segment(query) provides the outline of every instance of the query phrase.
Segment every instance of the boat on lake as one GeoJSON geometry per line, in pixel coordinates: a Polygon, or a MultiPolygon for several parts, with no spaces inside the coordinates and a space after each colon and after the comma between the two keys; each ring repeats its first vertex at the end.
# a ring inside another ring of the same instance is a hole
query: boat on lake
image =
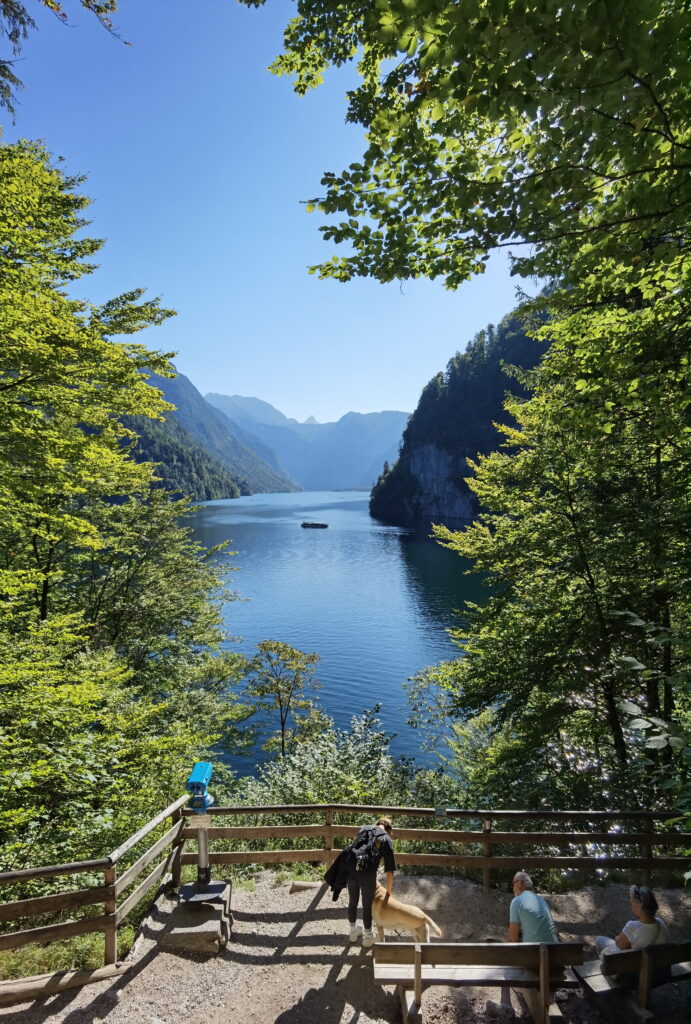
{"type": "Polygon", "coordinates": [[[302,528],[310,528],[323,529],[328,528],[328,523],[317,522],[313,521],[304,521],[300,524],[302,528]]]}

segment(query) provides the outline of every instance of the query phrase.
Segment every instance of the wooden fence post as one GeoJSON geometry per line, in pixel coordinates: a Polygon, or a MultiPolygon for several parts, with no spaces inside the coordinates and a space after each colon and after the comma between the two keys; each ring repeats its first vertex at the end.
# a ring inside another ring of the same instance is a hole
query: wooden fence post
{"type": "MultiPolygon", "coordinates": [[[[171,863],[171,877],[170,886],[172,890],[176,891],[179,889],[181,881],[181,857],[184,845],[184,841],[181,836],[181,831],[173,841],[174,850],[171,863]]],[[[178,823],[182,822],[183,816],[182,809],[178,808],[172,813],[171,818],[173,823],[178,823]]]]}
{"type": "Polygon", "coordinates": [[[646,834],[646,841],[642,847],[642,855],[648,860],[644,872],[645,883],[649,888],[652,883],[652,868],[653,846],[653,839],[655,828],[653,817],[645,820],[644,830],[646,834]]]}
{"type": "MultiPolygon", "coordinates": [[[[104,909],[107,915],[113,915],[112,923],[106,926],[105,935],[104,966],[116,964],[118,957],[117,923],[115,917],[117,909],[117,898],[114,891],[112,898],[105,901],[104,909]]],[[[117,878],[117,867],[114,865],[111,867],[104,869],[104,882],[106,886],[112,886],[114,890],[117,878]]]]}
{"type": "MultiPolygon", "coordinates": [[[[490,887],[491,873],[491,868],[488,866],[483,866],[483,891],[488,892],[490,887]]],[[[482,825],[483,833],[490,835],[492,827],[492,822],[491,818],[482,818],[482,825]]],[[[483,844],[483,857],[492,857],[492,843],[486,840],[483,844]]]]}
{"type": "Polygon", "coordinates": [[[333,812],[330,808],[325,811],[325,825],[324,850],[331,851],[334,849],[333,842],[333,812]]]}

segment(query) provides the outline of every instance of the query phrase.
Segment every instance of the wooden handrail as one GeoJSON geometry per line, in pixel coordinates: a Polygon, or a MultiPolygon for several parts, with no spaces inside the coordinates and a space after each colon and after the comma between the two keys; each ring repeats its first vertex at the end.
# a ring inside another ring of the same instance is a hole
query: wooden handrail
{"type": "MultiPolygon", "coordinates": [[[[648,842],[651,838],[648,833],[601,833],[501,832],[455,831],[444,829],[393,829],[394,840],[418,842],[451,844],[464,846],[479,845],[491,847],[506,845],[524,845],[528,843],[547,846],[576,845],[603,845],[616,846],[639,845],[644,838],[648,842]]],[[[357,834],[358,826],[320,825],[304,825],[244,826],[212,826],[207,830],[209,839],[250,839],[261,840],[283,838],[333,837],[352,838],[357,834]]],[[[652,846],[685,846],[691,844],[691,833],[658,834],[652,837],[652,846]]],[[[184,829],[182,836],[184,840],[196,838],[197,830],[189,827],[184,829]]]]}
{"type": "Polygon", "coordinates": [[[0,873],[0,885],[6,885],[38,878],[45,878],[80,873],[103,871],[110,863],[109,857],[103,859],[76,862],[57,865],[51,865],[35,868],[23,869],[0,873]]]}
{"type": "Polygon", "coordinates": [[[87,906],[102,903],[115,896],[114,886],[103,886],[27,899],[6,903],[0,905],[0,921],[12,921],[27,917],[35,917],[62,909],[87,906]]]}
{"type": "Polygon", "coordinates": [[[152,831],[170,816],[177,810],[182,808],[187,802],[190,794],[186,794],[172,803],[125,841],[114,851],[107,858],[110,865],[115,864],[128,852],[152,831]]]}
{"type": "MultiPolygon", "coordinates": [[[[513,820],[541,818],[551,820],[610,820],[615,819],[642,820],[664,820],[678,816],[678,812],[669,809],[653,811],[627,810],[578,810],[568,811],[546,810],[524,810],[479,808],[475,809],[447,808],[443,815],[448,818],[484,819],[488,818],[513,820]]],[[[419,817],[438,817],[438,809],[400,806],[337,804],[300,804],[294,805],[211,806],[206,813],[213,815],[239,815],[263,813],[322,813],[328,811],[336,813],[378,814],[419,817]]],[[[186,817],[194,815],[194,810],[187,809],[183,812],[186,817]]]]}
{"type": "Polygon", "coordinates": [[[101,871],[105,885],[0,904],[0,921],[14,921],[28,917],[36,917],[68,908],[102,904],[104,911],[102,915],[0,934],[0,950],[16,949],[35,942],[48,943],[78,935],[96,932],[104,933],[104,968],[95,971],[65,972],[46,978],[32,978],[4,983],[0,995],[0,1005],[5,1005],[31,992],[54,991],[85,984],[115,975],[122,970],[117,965],[118,954],[117,927],[169,869],[174,858],[180,859],[183,823],[181,809],[189,798],[187,794],[172,803],[131,836],[107,858],[8,872],[0,875],[0,881],[9,884],[76,873],[101,871]],[[174,824],[117,879],[117,862],[170,816],[174,824]],[[152,862],[166,850],[168,854],[118,907],[117,896],[129,887],[152,862]]]}

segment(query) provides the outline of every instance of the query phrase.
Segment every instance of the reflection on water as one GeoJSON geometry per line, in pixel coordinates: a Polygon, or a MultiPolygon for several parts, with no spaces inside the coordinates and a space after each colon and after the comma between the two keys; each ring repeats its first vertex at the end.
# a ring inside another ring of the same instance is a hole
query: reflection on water
{"type": "MultiPolygon", "coordinates": [[[[230,540],[230,551],[218,555],[226,564],[238,567],[230,584],[246,600],[229,602],[224,609],[227,633],[240,638],[228,645],[251,656],[260,640],[277,639],[320,656],[316,674],[322,686],[318,699],[339,727],[348,727],[351,716],[380,703],[380,716],[387,731],[397,734],[392,749],[429,764],[429,756],[420,756],[420,736],[406,724],[407,706],[404,683],[424,666],[459,655],[446,630],[454,624],[453,609],[480,596],[477,581],[463,575],[461,559],[427,538],[376,522],[368,515],[368,495],[362,492],[312,492],[292,494],[258,495],[232,500],[211,502],[200,508],[192,521],[196,538],[207,547],[230,540]],[[330,524],[327,530],[300,529],[300,521],[312,519],[330,524]]],[[[229,760],[240,772],[249,772],[248,759],[236,759],[230,751],[229,760]]]]}

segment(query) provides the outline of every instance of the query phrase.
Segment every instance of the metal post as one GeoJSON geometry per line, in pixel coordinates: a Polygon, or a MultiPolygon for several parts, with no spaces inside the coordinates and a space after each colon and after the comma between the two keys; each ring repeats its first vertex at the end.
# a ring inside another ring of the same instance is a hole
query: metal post
{"type": "Polygon", "coordinates": [[[207,889],[210,883],[211,877],[208,848],[208,836],[206,827],[198,827],[197,835],[198,855],[197,886],[199,891],[207,889]]]}

